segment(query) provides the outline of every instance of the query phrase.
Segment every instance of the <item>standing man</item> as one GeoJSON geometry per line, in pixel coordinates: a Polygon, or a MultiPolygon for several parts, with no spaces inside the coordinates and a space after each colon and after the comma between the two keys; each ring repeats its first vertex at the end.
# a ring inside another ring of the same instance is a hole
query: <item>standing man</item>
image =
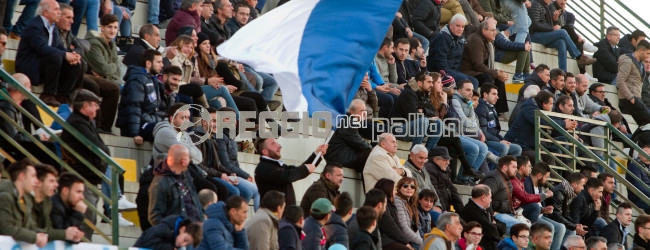
{"type": "Polygon", "coordinates": [[[55,0],[44,0],[39,5],[37,15],[23,31],[21,42],[19,44],[16,56],[16,72],[23,73],[28,76],[34,85],[44,84],[43,91],[39,98],[46,104],[52,106],[57,107],[70,96],[68,94],[77,87],[81,70],[81,55],[67,51],[63,46],[62,40],[59,37],[59,32],[55,24],[61,17],[61,13],[59,5],[55,0]]]}
{"type": "Polygon", "coordinates": [[[305,162],[299,166],[294,166],[286,165],[281,159],[281,152],[282,146],[273,138],[266,139],[262,138],[257,141],[256,150],[261,154],[260,159],[255,171],[255,182],[257,183],[260,196],[263,198],[268,191],[275,190],[286,194],[286,205],[296,205],[296,201],[295,192],[293,188],[293,182],[303,179],[313,172],[322,158],[318,159],[315,164],[311,164],[316,157],[316,154],[320,152],[320,156],[327,152],[327,144],[320,145],[316,150],[305,162]]]}
{"type": "Polygon", "coordinates": [[[649,123],[650,123],[650,112],[645,106],[641,98],[641,92],[644,78],[646,74],[642,63],[640,63],[650,56],[650,42],[642,39],[637,45],[634,53],[626,54],[619,58],[618,63],[617,85],[618,89],[619,105],[622,113],[626,114],[630,114],[639,126],[642,127],[649,123]]]}

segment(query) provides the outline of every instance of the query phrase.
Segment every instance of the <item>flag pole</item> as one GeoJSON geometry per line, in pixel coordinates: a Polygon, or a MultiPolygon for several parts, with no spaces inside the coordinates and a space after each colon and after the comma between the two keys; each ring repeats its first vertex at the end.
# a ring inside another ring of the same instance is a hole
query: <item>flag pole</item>
{"type": "MultiPolygon", "coordinates": [[[[331,130],[331,131],[327,138],[326,139],[324,144],[328,144],[334,133],[334,130],[331,130]]],[[[315,165],[318,160],[321,156],[321,152],[318,152],[315,158],[312,163],[312,165],[315,165]]]]}

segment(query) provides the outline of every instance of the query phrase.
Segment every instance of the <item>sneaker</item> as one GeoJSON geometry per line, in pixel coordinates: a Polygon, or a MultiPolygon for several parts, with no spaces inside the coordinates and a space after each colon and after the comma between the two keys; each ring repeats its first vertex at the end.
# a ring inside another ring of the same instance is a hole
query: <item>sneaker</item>
{"type": "Polygon", "coordinates": [[[126,227],[134,226],[134,223],[124,218],[120,212],[118,215],[119,226],[128,226],[126,227]]]}
{"type": "Polygon", "coordinates": [[[593,45],[589,43],[584,43],[583,45],[583,49],[586,51],[593,53],[595,53],[598,49],[598,47],[596,47],[593,45]]]}
{"type": "Polygon", "coordinates": [[[491,152],[488,151],[488,153],[486,157],[489,161],[493,163],[498,164],[499,157],[491,152]]]}
{"type": "Polygon", "coordinates": [[[124,197],[126,196],[121,196],[118,200],[118,210],[121,211],[126,211],[133,210],[137,209],[137,205],[129,201],[124,197]]]}
{"type": "Polygon", "coordinates": [[[582,55],[577,59],[577,63],[579,67],[584,67],[582,66],[590,65],[596,62],[596,59],[594,58],[590,58],[584,55],[582,55]]]}
{"type": "Polygon", "coordinates": [[[515,83],[523,83],[525,79],[524,75],[522,74],[524,73],[517,73],[513,75],[512,82],[515,83]]]}

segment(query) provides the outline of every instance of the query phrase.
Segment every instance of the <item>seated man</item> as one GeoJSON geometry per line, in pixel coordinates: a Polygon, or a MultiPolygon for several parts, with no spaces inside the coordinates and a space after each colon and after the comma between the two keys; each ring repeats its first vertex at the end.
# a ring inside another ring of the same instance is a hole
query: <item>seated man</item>
{"type": "Polygon", "coordinates": [[[641,98],[644,72],[640,72],[643,68],[641,62],[650,56],[650,42],[642,39],[637,45],[634,53],[622,55],[618,61],[618,68],[617,81],[619,104],[622,113],[631,115],[641,130],[647,130],[643,127],[650,122],[650,112],[646,107],[641,98]]]}
{"type": "Polygon", "coordinates": [[[206,212],[208,219],[204,222],[202,239],[197,249],[248,249],[249,246],[246,231],[244,228],[244,223],[247,217],[248,207],[248,202],[243,198],[239,196],[232,196],[225,202],[218,202],[207,207],[206,212]]]}
{"type": "Polygon", "coordinates": [[[492,198],[491,190],[487,185],[479,184],[472,188],[471,194],[471,198],[463,208],[459,210],[459,215],[466,221],[475,221],[479,223],[483,230],[484,234],[479,244],[481,246],[485,249],[496,249],[498,243],[501,237],[505,232],[502,227],[498,227],[494,219],[494,212],[491,206],[491,196],[492,198]]]}
{"type": "Polygon", "coordinates": [[[607,110],[611,110],[611,108],[605,105],[601,105],[595,102],[589,97],[587,92],[589,87],[589,81],[585,75],[580,74],[575,76],[576,85],[575,92],[577,99],[576,106],[576,110],[578,110],[582,117],[588,118],[597,115],[601,112],[605,112],[607,110]]]}
{"type": "MultiPolygon", "coordinates": [[[[256,14],[258,12],[253,8],[252,8],[245,3],[239,3],[235,4],[234,9],[235,15],[228,21],[227,25],[231,31],[231,35],[233,35],[241,28],[249,22],[249,18],[251,18],[252,14],[256,14]]],[[[206,8],[204,4],[204,9],[206,8]]],[[[203,28],[203,21],[202,26],[203,28]]]]}
{"type": "Polygon", "coordinates": [[[393,55],[393,43],[389,38],[385,38],[381,45],[379,50],[374,58],[374,62],[377,67],[379,71],[380,75],[385,83],[392,84],[397,84],[397,79],[396,59],[393,55]]]}
{"type": "Polygon", "coordinates": [[[557,68],[550,70],[550,80],[546,86],[540,88],[543,90],[545,90],[549,92],[554,95],[554,99],[557,100],[565,85],[565,81],[567,74],[565,71],[557,68]]]}
{"type": "Polygon", "coordinates": [[[619,55],[629,54],[630,53],[634,53],[635,50],[639,42],[646,39],[646,35],[643,31],[639,30],[635,30],[630,34],[628,34],[622,37],[619,41],[619,47],[620,51],[619,55]]]}
{"type": "MultiPolygon", "coordinates": [[[[606,122],[612,124],[612,126],[619,128],[624,128],[621,123],[623,117],[621,113],[615,110],[613,110],[606,114],[602,114],[594,117],[592,119],[606,122]]],[[[580,137],[584,145],[596,147],[601,148],[605,148],[605,142],[603,138],[580,135],[580,137]]],[[[603,126],[598,126],[591,124],[586,124],[581,127],[579,131],[586,132],[592,134],[604,136],[605,135],[605,131],[603,126]]],[[[593,150],[594,154],[602,156],[604,151],[598,150],[593,150]]],[[[600,172],[604,171],[602,168],[600,172]]]]}
{"type": "MultiPolygon", "coordinates": [[[[72,211],[63,217],[58,217],[62,214],[53,211],[60,209],[59,204],[56,198],[49,198],[58,196],[56,186],[59,185],[56,180],[58,173],[51,165],[36,164],[36,176],[38,179],[37,184],[34,190],[34,207],[32,207],[32,220],[38,228],[44,229],[48,236],[50,241],[57,240],[68,240],[74,242],[79,242],[84,235],[83,231],[79,230],[84,218],[83,213],[75,210],[72,211]],[[56,226],[54,223],[50,216],[56,220],[56,226]],[[54,205],[58,207],[55,210],[54,205]]],[[[75,176],[81,183],[82,188],[74,195],[75,199],[70,200],[76,204],[83,203],[84,205],[79,206],[80,210],[85,210],[83,199],[83,182],[80,177],[75,176]]],[[[69,186],[69,177],[68,181],[63,177],[64,184],[69,186]]],[[[63,176],[72,174],[66,172],[63,176]]]]}
{"type": "Polygon", "coordinates": [[[489,187],[492,193],[492,201],[490,206],[495,211],[494,219],[500,221],[506,225],[506,232],[509,232],[511,227],[521,222],[514,217],[513,191],[513,187],[510,181],[511,178],[516,178],[517,166],[516,158],[512,156],[505,156],[500,158],[497,168],[489,172],[484,179],[479,182],[489,187]]]}
{"type": "MultiPolygon", "coordinates": [[[[0,112],[4,112],[10,119],[0,119],[0,130],[1,130],[28,152],[35,156],[39,157],[39,160],[43,163],[55,166],[55,168],[60,169],[60,165],[55,159],[51,157],[37,144],[32,141],[17,129],[17,127],[24,127],[23,122],[22,113],[12,104],[7,100],[2,99],[0,102],[0,112]],[[18,124],[17,126],[13,124],[18,124]]],[[[0,138],[0,147],[6,151],[10,156],[19,161],[27,157],[24,153],[14,146],[7,140],[3,138],[0,138]]],[[[0,91],[5,91],[16,104],[20,105],[26,102],[26,96],[12,85],[8,84],[5,89],[0,89],[0,91]]],[[[12,75],[16,80],[20,84],[29,91],[31,91],[31,83],[29,78],[25,74],[17,73],[12,75]]],[[[40,136],[40,141],[50,152],[55,152],[54,144],[48,140],[45,136],[40,136]]]]}
{"type": "Polygon", "coordinates": [[[547,65],[543,64],[539,64],[535,69],[533,74],[526,78],[522,87],[519,91],[517,102],[520,103],[524,99],[523,96],[524,91],[531,85],[537,85],[541,89],[545,88],[550,80],[550,69],[547,65]]]}
{"type": "MultiPolygon", "coordinates": [[[[378,219],[382,216],[386,209],[387,200],[386,195],[383,190],[377,189],[370,189],[365,195],[364,203],[362,204],[363,208],[365,207],[374,209],[377,220],[377,224],[379,223],[378,219]]],[[[355,239],[366,236],[360,236],[359,230],[363,230],[364,223],[359,220],[361,219],[355,219],[353,217],[348,225],[348,235],[351,242],[351,249],[355,244],[355,239]]],[[[383,243],[379,241],[380,233],[377,225],[374,230],[367,230],[374,242],[370,248],[379,249],[383,243]]],[[[357,218],[359,218],[360,214],[361,208],[357,210],[357,218]]],[[[393,223],[396,229],[397,224],[394,221],[393,223]]]]}
{"type": "Polygon", "coordinates": [[[526,78],[530,75],[530,51],[532,47],[529,42],[523,43],[512,42],[508,37],[501,33],[497,33],[494,41],[493,42],[495,49],[495,61],[497,61],[505,64],[509,64],[516,60],[515,71],[512,80],[515,83],[519,83],[524,82],[526,78]]]}
{"type": "Polygon", "coordinates": [[[258,139],[256,143],[256,149],[260,156],[260,160],[255,169],[255,181],[257,184],[260,195],[264,197],[266,193],[273,190],[281,192],[286,195],[286,204],[291,205],[296,205],[296,201],[295,192],[293,186],[293,182],[306,178],[309,174],[313,173],[316,167],[320,162],[322,158],[320,157],[315,161],[317,153],[321,155],[325,154],[328,148],[327,144],[319,145],[315,151],[310,157],[299,166],[291,166],[284,163],[281,159],[281,152],[282,146],[272,137],[267,139],[258,139]]]}
{"type": "Polygon", "coordinates": [[[621,38],[620,35],[620,29],[614,26],[609,26],[606,31],[606,37],[595,44],[599,49],[593,55],[593,57],[598,60],[593,64],[593,72],[594,76],[600,82],[612,84],[616,85],[615,81],[618,70],[618,64],[617,62],[621,52],[617,46],[621,38]]]}
{"type": "Polygon", "coordinates": [[[624,202],[617,206],[616,219],[610,223],[600,232],[600,236],[601,236],[607,239],[608,244],[617,243],[623,244],[625,246],[624,250],[628,248],[628,234],[630,233],[627,228],[632,222],[632,207],[630,203],[624,202]]]}
{"type": "Polygon", "coordinates": [[[581,111],[577,109],[578,101],[576,90],[577,84],[575,76],[570,72],[567,72],[566,74],[564,87],[563,88],[560,92],[559,96],[564,95],[569,96],[573,102],[574,106],[574,111],[573,109],[572,115],[580,117],[582,117],[582,113],[581,111]]]}
{"type": "Polygon", "coordinates": [[[120,102],[118,108],[118,116],[115,124],[120,130],[121,136],[133,137],[136,144],[140,145],[145,141],[153,142],[153,130],[156,124],[164,119],[166,110],[173,101],[164,99],[164,93],[165,89],[162,83],[153,77],[161,72],[163,66],[161,53],[154,50],[146,50],[142,57],[142,64],[137,66],[130,66],[125,76],[126,81],[122,91],[120,102]]]}
{"type": "Polygon", "coordinates": [[[198,0],[184,0],[181,2],[181,6],[180,10],[176,11],[174,15],[168,25],[165,34],[165,39],[170,43],[175,40],[178,35],[179,31],[182,27],[188,26],[192,26],[199,33],[201,30],[201,24],[199,16],[202,5],[202,1],[198,0]]]}
{"type": "Polygon", "coordinates": [[[536,250],[550,250],[552,245],[553,238],[552,237],[552,230],[553,228],[545,224],[540,223],[536,223],[531,226],[530,231],[530,242],[532,245],[528,249],[532,248],[536,250]]]}
{"type": "Polygon", "coordinates": [[[596,178],[589,178],[586,183],[584,188],[571,202],[569,206],[569,219],[573,224],[582,224],[587,231],[588,236],[593,236],[598,235],[600,231],[606,226],[606,222],[601,218],[599,218],[599,212],[602,206],[601,198],[603,187],[603,182],[596,178]]]}
{"type": "Polygon", "coordinates": [[[34,166],[29,160],[25,160],[17,161],[9,165],[6,170],[10,177],[10,181],[4,181],[0,183],[0,201],[4,208],[0,210],[0,224],[3,225],[0,229],[0,235],[10,236],[17,241],[22,241],[31,244],[35,244],[39,247],[44,247],[48,241],[48,234],[39,231],[31,221],[31,212],[33,204],[33,198],[29,193],[33,191],[35,185],[38,181],[34,166]]]}
{"type": "MultiPolygon", "coordinates": [[[[75,174],[69,173],[63,173],[59,178],[58,183],[59,185],[57,193],[48,198],[49,204],[44,203],[43,208],[50,206],[51,215],[45,215],[37,225],[41,226],[43,221],[51,224],[47,227],[53,228],[49,234],[53,238],[50,240],[70,240],[74,242],[79,242],[85,233],[79,229],[82,225],[85,218],[83,214],[87,211],[87,206],[84,201],[84,186],[83,179],[75,174]],[[61,239],[63,234],[65,238],[61,239]],[[72,239],[68,237],[73,236],[72,239]]],[[[34,209],[37,209],[38,205],[36,203],[34,209]]],[[[35,200],[38,201],[38,199],[35,195],[35,200]]],[[[43,209],[43,212],[48,210],[43,209]]]]}
{"type": "Polygon", "coordinates": [[[443,127],[440,119],[435,119],[438,115],[437,111],[434,109],[429,97],[429,93],[433,90],[434,85],[432,73],[428,75],[426,71],[421,71],[415,78],[416,87],[413,83],[405,86],[403,91],[398,98],[395,103],[389,117],[397,127],[399,126],[403,128],[402,133],[409,132],[406,134],[398,134],[394,135],[401,140],[412,142],[411,148],[416,145],[423,143],[425,137],[427,137],[426,148],[429,149],[436,145],[442,136],[439,134],[435,135],[428,132],[439,132],[443,127]],[[434,129],[429,129],[430,123],[435,123],[434,129]]]}
{"type": "Polygon", "coordinates": [[[202,242],[202,227],[200,223],[178,215],[171,215],[161,220],[160,223],[145,231],[142,234],[135,243],[133,247],[155,249],[171,249],[184,248],[191,245],[197,247],[200,242],[202,242]]]}
{"type": "Polygon", "coordinates": [[[39,7],[40,13],[33,19],[25,29],[18,47],[15,65],[17,73],[23,73],[28,76],[31,81],[34,85],[44,84],[43,91],[39,98],[46,104],[51,106],[58,107],[78,85],[81,68],[81,56],[74,52],[70,52],[63,47],[62,40],[58,39],[59,33],[55,26],[61,15],[59,4],[53,0],[48,0],[40,2],[39,7]]]}
{"type": "Polygon", "coordinates": [[[461,14],[456,14],[451,19],[451,20],[431,42],[430,47],[430,52],[427,58],[427,67],[429,71],[436,72],[443,70],[449,75],[453,77],[457,82],[469,79],[475,87],[479,87],[479,82],[475,77],[469,76],[461,72],[461,59],[463,55],[463,51],[465,46],[465,40],[463,33],[467,19],[461,14]]]}
{"type": "Polygon", "coordinates": [[[307,188],[302,198],[300,205],[305,215],[308,215],[312,203],[319,198],[325,198],[334,204],[334,199],[342,193],[339,190],[343,180],[343,170],[341,166],[334,162],[329,162],[324,168],[320,175],[320,178],[307,188]]]}
{"type": "MultiPolygon", "coordinates": [[[[650,176],[644,171],[640,168],[645,168],[646,170],[650,170],[650,160],[640,154],[636,159],[628,164],[628,169],[630,172],[630,174],[626,175],[626,179],[634,186],[644,195],[649,196],[650,194],[650,190],[646,189],[640,182],[650,186],[650,176]],[[638,181],[632,176],[636,176],[641,182],[638,181]],[[637,162],[641,164],[640,166],[633,162],[637,162]]],[[[628,196],[631,202],[648,213],[650,212],[650,208],[638,195],[633,192],[629,192],[628,196]]],[[[645,145],[640,145],[644,152],[650,154],[650,144],[645,145]]]]}
{"type": "Polygon", "coordinates": [[[146,50],[157,50],[163,53],[164,47],[160,46],[159,44],[161,40],[159,28],[152,24],[144,24],[140,29],[138,38],[135,38],[134,42],[125,56],[122,62],[123,63],[128,66],[135,65],[135,66],[144,65],[143,59],[143,55],[146,50]]]}
{"type": "Polygon", "coordinates": [[[368,114],[366,110],[366,104],[360,99],[354,99],[351,104],[346,115],[347,118],[340,121],[345,121],[345,124],[341,124],[335,131],[328,144],[328,150],[324,157],[327,162],[333,161],[338,162],[344,167],[355,169],[358,172],[362,172],[366,161],[372,149],[371,145],[363,139],[359,132],[359,128],[347,123],[354,121],[362,123],[371,124],[366,118],[368,114]]]}
{"type": "Polygon", "coordinates": [[[509,179],[513,187],[513,202],[515,205],[515,209],[522,208],[523,210],[522,214],[533,223],[537,222],[542,211],[542,203],[546,198],[550,198],[553,194],[551,190],[547,190],[546,192],[535,193],[535,192],[530,193],[526,191],[524,184],[531,175],[532,184],[537,184],[536,181],[542,181],[543,179],[537,180],[538,177],[543,178],[545,175],[550,174],[550,169],[548,169],[548,165],[542,166],[544,165],[535,164],[535,168],[531,168],[530,161],[526,156],[522,156],[517,159],[517,173],[515,178],[509,179]]]}
{"type": "Polygon", "coordinates": [[[405,38],[401,38],[396,40],[394,49],[394,53],[396,62],[397,78],[397,84],[401,85],[406,84],[422,70],[426,70],[426,60],[422,59],[424,55],[423,51],[416,59],[410,59],[408,55],[416,56],[416,52],[419,48],[421,51],[421,44],[416,38],[412,38],[410,41],[405,38]],[[410,44],[413,44],[414,39],[420,47],[414,47],[410,44]],[[422,63],[424,63],[425,67],[421,67],[422,63]]]}
{"type": "MultiPolygon", "coordinates": [[[[588,96],[595,104],[600,105],[607,108],[611,110],[618,110],[613,107],[609,100],[606,97],[604,84],[600,83],[594,83],[589,86],[588,92],[588,96]]],[[[622,121],[621,131],[626,131],[623,133],[629,133],[633,130],[631,130],[627,121],[624,117],[622,121]]],[[[650,58],[647,59],[650,60],[650,58]]]]}
{"type": "Polygon", "coordinates": [[[230,1],[222,0],[216,0],[214,4],[214,15],[213,13],[214,22],[210,23],[213,25],[213,31],[217,30],[216,31],[216,41],[215,46],[229,39],[233,34],[229,27],[227,23],[233,16],[233,6],[230,1]]]}
{"type": "Polygon", "coordinates": [[[592,236],[594,237],[589,237],[585,242],[587,247],[585,248],[588,250],[593,250],[604,249],[608,248],[608,243],[606,238],[597,236],[592,236]]]}
{"type": "MultiPolygon", "coordinates": [[[[149,189],[149,222],[154,226],[161,224],[167,224],[167,216],[181,216],[193,221],[204,221],[203,210],[198,199],[197,192],[192,184],[190,175],[187,170],[190,162],[190,153],[187,147],[181,144],[175,144],[170,147],[165,161],[158,165],[154,169],[154,177],[149,189]]],[[[151,227],[148,231],[154,231],[151,227]]]]}
{"type": "Polygon", "coordinates": [[[497,87],[491,84],[486,84],[481,87],[481,93],[482,97],[479,101],[479,105],[475,110],[482,133],[485,137],[485,142],[489,148],[497,151],[499,157],[502,157],[506,155],[510,155],[517,156],[521,155],[522,150],[521,146],[506,140],[501,135],[501,128],[498,113],[495,109],[494,106],[499,98],[497,87]]]}
{"type": "Polygon", "coordinates": [[[425,163],[424,168],[429,174],[432,185],[437,193],[438,200],[435,204],[440,203],[440,207],[442,211],[450,211],[452,205],[456,211],[457,211],[463,207],[462,199],[455,186],[452,182],[448,173],[448,169],[451,158],[446,147],[436,146],[430,150],[428,156],[429,160],[425,163]]]}
{"type": "Polygon", "coordinates": [[[517,249],[515,250],[523,249],[527,249],[529,241],[529,226],[523,223],[521,223],[513,226],[510,231],[510,237],[505,237],[502,241],[498,243],[497,248],[500,249],[517,249]]]}
{"type": "Polygon", "coordinates": [[[266,192],[262,198],[260,207],[249,220],[245,223],[244,227],[245,227],[250,249],[278,249],[279,242],[278,237],[278,233],[279,227],[278,222],[283,216],[286,205],[284,193],[273,190],[268,191],[270,192],[266,192]]]}
{"type": "Polygon", "coordinates": [[[122,75],[120,68],[121,64],[117,52],[117,47],[114,41],[117,34],[118,24],[117,17],[112,14],[105,14],[100,20],[101,33],[89,32],[86,35],[86,40],[88,40],[90,44],[90,48],[86,53],[84,58],[88,63],[89,70],[92,75],[109,80],[110,81],[117,85],[123,84],[122,75]]]}
{"type": "MultiPolygon", "coordinates": [[[[507,26],[511,26],[507,30],[508,34],[511,35],[516,34],[515,41],[519,43],[524,43],[528,38],[529,32],[529,28],[531,25],[531,19],[532,19],[526,11],[527,9],[531,8],[531,2],[535,1],[499,0],[494,0],[496,1],[500,1],[500,7],[493,8],[493,11],[497,12],[501,12],[505,15],[512,18],[507,20],[507,26]]],[[[499,6],[498,2],[496,6],[499,6]]]]}
{"type": "Polygon", "coordinates": [[[464,50],[462,57],[460,70],[464,73],[477,79],[478,85],[474,85],[474,90],[486,83],[490,83],[497,86],[501,94],[496,108],[499,113],[503,113],[508,111],[507,100],[505,93],[505,82],[508,78],[508,74],[504,71],[495,69],[494,66],[495,51],[492,46],[492,42],[494,42],[498,32],[496,28],[496,19],[489,19],[480,23],[479,30],[468,36],[466,45],[468,49],[464,50]]]}
{"type": "MultiPolygon", "coordinates": [[[[585,50],[592,53],[597,52],[598,48],[594,46],[580,36],[576,30],[575,23],[576,19],[575,14],[568,12],[566,6],[567,1],[561,1],[553,1],[549,6],[549,13],[553,13],[552,19],[554,23],[560,26],[562,30],[566,31],[569,36],[574,44],[583,55],[585,50]]],[[[579,67],[580,73],[584,74],[586,71],[584,67],[579,67]]]]}
{"type": "Polygon", "coordinates": [[[392,180],[396,183],[403,177],[407,176],[411,178],[413,173],[400,164],[400,161],[396,154],[397,152],[397,142],[394,136],[389,133],[384,133],[378,136],[378,145],[374,147],[367,160],[363,171],[363,175],[365,187],[365,190],[369,190],[374,187],[378,180],[385,178],[392,180]]]}
{"type": "Polygon", "coordinates": [[[532,1],[532,5],[528,10],[528,14],[531,20],[530,31],[531,41],[534,42],[539,43],[547,47],[558,49],[558,60],[559,68],[567,72],[567,50],[572,58],[576,58],[579,67],[593,64],[597,60],[595,59],[586,57],[571,39],[566,30],[562,30],[560,25],[555,23],[552,19],[553,14],[549,9],[550,0],[543,1],[532,1]]]}
{"type": "Polygon", "coordinates": [[[444,249],[445,246],[451,245],[459,239],[460,239],[463,227],[461,223],[461,218],[457,213],[451,212],[444,212],[439,218],[436,224],[436,227],[432,228],[430,232],[424,235],[424,246],[428,246],[421,249],[444,249]]]}
{"type": "Polygon", "coordinates": [[[650,237],[646,236],[648,231],[645,230],[650,230],[645,228],[650,228],[650,215],[642,214],[637,217],[634,224],[634,228],[635,232],[639,232],[634,235],[633,243],[632,247],[640,247],[646,249],[650,249],[650,237]]]}

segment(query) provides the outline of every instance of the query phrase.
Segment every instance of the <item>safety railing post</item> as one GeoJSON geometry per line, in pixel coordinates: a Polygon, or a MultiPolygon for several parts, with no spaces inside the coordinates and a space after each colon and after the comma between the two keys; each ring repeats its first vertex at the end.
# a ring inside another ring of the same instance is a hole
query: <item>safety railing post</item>
{"type": "Polygon", "coordinates": [[[118,207],[119,192],[116,190],[119,190],[119,174],[117,170],[112,166],[108,166],[111,170],[111,177],[110,175],[111,181],[111,198],[110,196],[112,202],[111,211],[112,239],[114,245],[119,245],[119,217],[118,212],[119,206],[118,207]]]}

